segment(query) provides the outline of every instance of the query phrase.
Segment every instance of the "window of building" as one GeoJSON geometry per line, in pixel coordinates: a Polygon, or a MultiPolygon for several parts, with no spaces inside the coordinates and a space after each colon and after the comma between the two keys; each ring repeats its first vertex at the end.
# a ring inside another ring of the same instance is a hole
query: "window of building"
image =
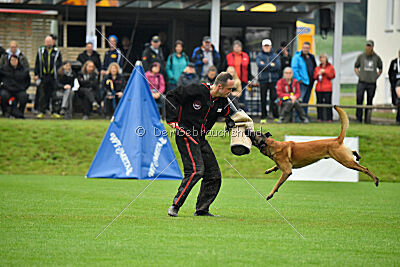
{"type": "Polygon", "coordinates": [[[397,0],[397,31],[400,31],[400,0],[397,0]]]}
{"type": "Polygon", "coordinates": [[[392,32],[394,28],[394,18],[395,4],[395,0],[387,0],[386,3],[386,25],[385,30],[389,32],[392,32]]]}

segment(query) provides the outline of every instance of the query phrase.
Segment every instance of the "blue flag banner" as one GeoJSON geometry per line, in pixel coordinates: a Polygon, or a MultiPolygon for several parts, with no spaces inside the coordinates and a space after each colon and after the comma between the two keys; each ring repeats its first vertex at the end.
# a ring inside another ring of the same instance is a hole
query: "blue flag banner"
{"type": "Polygon", "coordinates": [[[153,179],[159,175],[158,179],[182,179],[182,175],[177,162],[159,113],[156,104],[144,75],[144,69],[140,66],[136,66],[127,84],[122,97],[115,111],[114,116],[95,156],[86,177],[91,178],[122,178],[153,179]]]}

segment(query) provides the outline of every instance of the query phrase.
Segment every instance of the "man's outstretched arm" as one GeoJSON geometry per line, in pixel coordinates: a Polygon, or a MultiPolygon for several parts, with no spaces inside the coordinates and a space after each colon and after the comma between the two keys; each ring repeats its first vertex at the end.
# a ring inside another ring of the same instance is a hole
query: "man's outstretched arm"
{"type": "Polygon", "coordinates": [[[182,115],[182,104],[186,96],[184,88],[181,86],[179,86],[173,90],[168,92],[166,96],[166,120],[169,125],[173,128],[175,128],[178,124],[182,115]]]}

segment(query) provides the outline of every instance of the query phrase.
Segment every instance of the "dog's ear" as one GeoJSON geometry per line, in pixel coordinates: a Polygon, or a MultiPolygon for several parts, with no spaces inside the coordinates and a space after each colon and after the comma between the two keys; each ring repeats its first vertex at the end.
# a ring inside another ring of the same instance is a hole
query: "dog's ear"
{"type": "Polygon", "coordinates": [[[266,138],[268,138],[272,136],[273,135],[269,133],[271,132],[267,132],[264,134],[266,138]]]}

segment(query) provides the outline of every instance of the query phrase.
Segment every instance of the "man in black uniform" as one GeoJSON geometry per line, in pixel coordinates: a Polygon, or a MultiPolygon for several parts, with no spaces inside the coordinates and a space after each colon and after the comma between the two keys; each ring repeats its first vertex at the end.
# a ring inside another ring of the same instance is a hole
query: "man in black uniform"
{"type": "Polygon", "coordinates": [[[184,177],[171,206],[168,211],[168,215],[175,217],[178,215],[179,208],[183,205],[190,191],[199,180],[203,178],[199,194],[197,200],[195,216],[214,216],[209,211],[209,207],[215,199],[219,191],[221,184],[221,173],[215,156],[208,142],[205,138],[206,134],[214,125],[218,117],[230,115],[231,110],[228,104],[227,97],[232,91],[234,84],[233,78],[228,72],[224,72],[218,75],[213,85],[203,84],[194,84],[184,87],[180,86],[169,92],[166,97],[166,118],[169,125],[173,128],[177,128],[176,141],[177,146],[181,155],[184,168],[184,177]]]}

